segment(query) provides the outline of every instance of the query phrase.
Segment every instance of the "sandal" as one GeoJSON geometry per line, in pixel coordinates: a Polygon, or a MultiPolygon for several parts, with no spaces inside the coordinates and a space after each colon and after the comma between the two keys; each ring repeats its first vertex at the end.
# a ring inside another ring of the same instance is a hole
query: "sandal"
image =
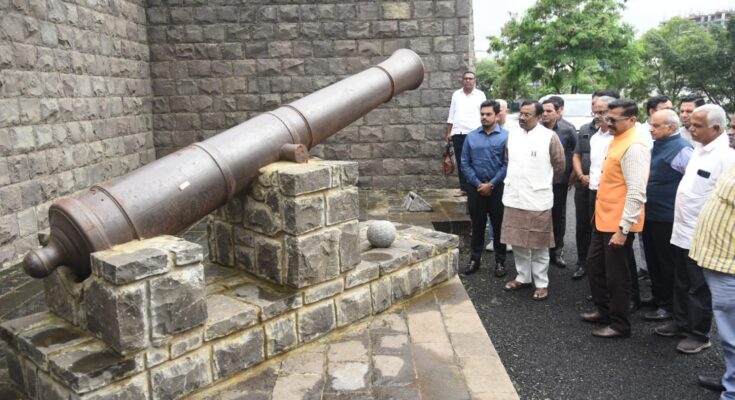
{"type": "Polygon", "coordinates": [[[512,280],[512,281],[507,282],[503,289],[506,291],[513,291],[525,288],[530,286],[532,284],[528,283],[524,283],[516,280],[512,280]]]}
{"type": "Polygon", "coordinates": [[[465,191],[464,191],[461,190],[457,192],[452,196],[457,197],[463,197],[467,195],[465,191]]]}
{"type": "Polygon", "coordinates": [[[548,297],[548,288],[537,288],[534,292],[532,298],[537,301],[542,301],[547,299],[548,297]]]}

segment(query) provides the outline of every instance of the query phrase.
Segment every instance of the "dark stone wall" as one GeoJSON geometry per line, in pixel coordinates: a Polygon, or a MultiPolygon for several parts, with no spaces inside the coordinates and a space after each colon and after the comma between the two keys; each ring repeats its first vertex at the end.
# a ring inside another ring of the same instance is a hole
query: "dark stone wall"
{"type": "Polygon", "coordinates": [[[52,200],[86,188],[92,184],[120,175],[154,159],[152,124],[150,105],[151,85],[148,60],[147,27],[144,0],[1,0],[0,5],[0,269],[14,263],[28,250],[38,245],[37,232],[48,226],[47,211],[52,200]]]}
{"type": "Polygon", "coordinates": [[[472,39],[471,0],[433,1],[369,1],[339,0],[320,2],[295,1],[185,0],[149,0],[148,14],[153,88],[153,116],[156,150],[159,157],[195,141],[207,138],[264,111],[269,111],[382,61],[399,48],[409,48],[420,54],[427,68],[425,80],[420,90],[405,93],[374,111],[312,150],[312,154],[328,159],[359,161],[361,188],[379,189],[445,187],[454,183],[456,177],[445,178],[442,174],[440,160],[451,92],[458,87],[461,74],[472,62],[472,39]]]}

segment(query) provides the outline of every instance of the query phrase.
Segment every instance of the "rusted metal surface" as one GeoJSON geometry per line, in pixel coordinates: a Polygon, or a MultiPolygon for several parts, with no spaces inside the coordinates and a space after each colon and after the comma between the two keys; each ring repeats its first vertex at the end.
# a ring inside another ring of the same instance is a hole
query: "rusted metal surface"
{"type": "Polygon", "coordinates": [[[57,267],[63,265],[71,268],[80,281],[90,275],[90,254],[124,242],[166,234],[175,234],[224,204],[247,186],[257,175],[259,169],[284,157],[303,161],[305,150],[311,148],[401,92],[417,88],[423,80],[424,68],[421,59],[412,50],[400,49],[384,62],[273,111],[261,114],[205,141],[193,144],[116,179],[94,186],[87,192],[55,202],[49,209],[50,241],[45,247],[29,252],[24,259],[24,270],[36,279],[46,277],[57,267]]]}

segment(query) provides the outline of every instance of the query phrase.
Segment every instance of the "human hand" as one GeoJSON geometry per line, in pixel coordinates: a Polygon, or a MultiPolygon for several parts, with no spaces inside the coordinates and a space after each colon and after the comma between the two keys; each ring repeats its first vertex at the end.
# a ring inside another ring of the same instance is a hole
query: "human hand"
{"type": "Polygon", "coordinates": [[[619,229],[618,231],[614,233],[609,242],[609,246],[612,248],[621,248],[624,246],[627,239],[627,235],[623,234],[619,229]]]}

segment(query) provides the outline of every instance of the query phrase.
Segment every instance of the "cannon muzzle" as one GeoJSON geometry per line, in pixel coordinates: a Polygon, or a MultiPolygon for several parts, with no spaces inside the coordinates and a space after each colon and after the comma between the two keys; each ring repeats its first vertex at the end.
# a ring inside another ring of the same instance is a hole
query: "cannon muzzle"
{"type": "Polygon", "coordinates": [[[400,49],[384,62],[272,111],[261,114],[202,142],[195,143],[118,178],[93,186],[87,191],[55,202],[49,209],[50,239],[46,247],[28,252],[24,260],[24,269],[31,277],[44,278],[61,265],[70,267],[80,282],[90,275],[90,254],[131,240],[148,238],[163,234],[175,234],[225,204],[250,183],[261,167],[280,160],[303,161],[308,157],[308,150],[403,91],[419,88],[424,76],[424,66],[419,56],[411,50],[400,49]]]}

